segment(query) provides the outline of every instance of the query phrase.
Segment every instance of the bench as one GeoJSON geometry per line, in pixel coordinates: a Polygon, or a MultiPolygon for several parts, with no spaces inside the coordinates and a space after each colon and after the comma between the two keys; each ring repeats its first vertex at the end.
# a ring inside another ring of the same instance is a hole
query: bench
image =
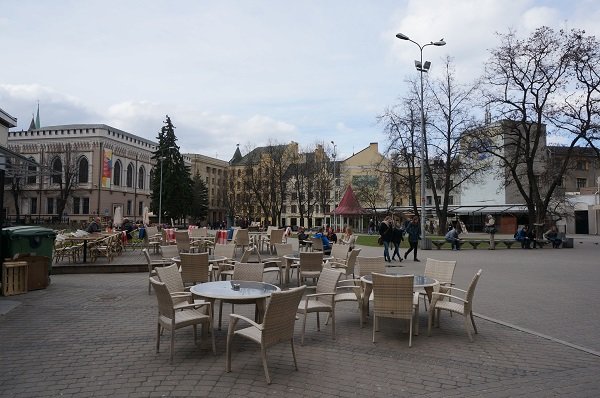
{"type": "Polygon", "coordinates": [[[445,240],[431,240],[432,244],[436,246],[439,251],[443,245],[447,243],[449,244],[450,243],[445,240]]]}
{"type": "Polygon", "coordinates": [[[507,249],[509,249],[516,243],[518,243],[518,241],[514,239],[510,239],[512,240],[500,240],[495,242],[499,242],[505,245],[507,249]]]}
{"type": "Polygon", "coordinates": [[[487,240],[465,240],[461,242],[464,243],[468,243],[474,248],[472,249],[477,249],[478,246],[482,243],[489,243],[489,241],[487,240]]]}

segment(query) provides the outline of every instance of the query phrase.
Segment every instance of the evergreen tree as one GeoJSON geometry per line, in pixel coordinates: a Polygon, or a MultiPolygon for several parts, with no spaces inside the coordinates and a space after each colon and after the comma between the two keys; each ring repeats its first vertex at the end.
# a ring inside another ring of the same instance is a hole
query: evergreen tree
{"type": "Polygon", "coordinates": [[[186,167],[182,156],[176,143],[177,139],[174,132],[174,127],[168,114],[163,126],[157,137],[159,145],[152,157],[156,162],[152,175],[152,201],[151,205],[152,209],[155,214],[159,214],[159,207],[162,207],[162,221],[167,223],[171,219],[184,219],[189,213],[192,202],[192,187],[193,183],[190,174],[190,168],[186,167]],[[161,170],[162,165],[162,206],[160,206],[161,198],[160,192],[161,170]]]}
{"type": "Polygon", "coordinates": [[[192,220],[197,223],[205,219],[207,215],[208,211],[208,189],[205,183],[197,171],[193,178],[193,188],[192,197],[193,199],[190,211],[190,215],[192,220]]]}

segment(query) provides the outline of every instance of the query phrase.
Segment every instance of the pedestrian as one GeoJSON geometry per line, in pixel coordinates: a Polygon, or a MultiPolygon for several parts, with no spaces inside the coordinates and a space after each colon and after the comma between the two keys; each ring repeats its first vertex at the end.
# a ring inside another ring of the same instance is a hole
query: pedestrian
{"type": "Polygon", "coordinates": [[[487,214],[487,219],[485,225],[485,232],[489,233],[490,237],[489,249],[491,250],[495,250],[495,234],[497,230],[495,226],[495,220],[491,214],[487,214]]]}
{"type": "Polygon", "coordinates": [[[323,250],[323,254],[327,255],[331,254],[331,245],[324,231],[323,227],[319,227],[317,234],[314,235],[315,238],[318,238],[322,240],[323,250]]]}
{"type": "Polygon", "coordinates": [[[331,243],[337,243],[337,235],[330,226],[326,229],[327,233],[326,236],[331,243]]]}
{"type": "Polygon", "coordinates": [[[389,254],[389,246],[392,240],[393,234],[393,228],[392,219],[389,215],[380,225],[378,230],[380,237],[380,239],[384,247],[384,260],[387,262],[392,262],[389,254]]]}
{"type": "Polygon", "coordinates": [[[374,233],[375,229],[375,223],[373,219],[370,219],[368,226],[368,234],[371,235],[374,233]]]}
{"type": "Polygon", "coordinates": [[[403,261],[400,251],[399,251],[401,243],[403,240],[404,231],[400,222],[401,221],[395,221],[394,225],[392,237],[392,242],[394,246],[394,252],[392,256],[392,260],[394,260],[397,255],[399,262],[403,261]]]}
{"type": "Polygon", "coordinates": [[[352,251],[355,247],[356,237],[357,236],[353,234],[352,228],[348,226],[346,229],[345,233],[342,237],[340,241],[344,244],[348,245],[349,246],[349,250],[347,251],[352,251]]]}
{"type": "Polygon", "coordinates": [[[404,259],[406,259],[408,255],[412,250],[413,254],[413,260],[417,262],[421,261],[417,258],[417,250],[418,242],[421,238],[421,228],[419,222],[419,216],[414,216],[409,224],[405,230],[408,236],[409,248],[404,255],[404,259]]]}
{"type": "Polygon", "coordinates": [[[451,246],[452,250],[460,250],[460,242],[459,233],[455,226],[454,226],[446,233],[445,238],[445,240],[450,243],[451,243],[451,246]]]}

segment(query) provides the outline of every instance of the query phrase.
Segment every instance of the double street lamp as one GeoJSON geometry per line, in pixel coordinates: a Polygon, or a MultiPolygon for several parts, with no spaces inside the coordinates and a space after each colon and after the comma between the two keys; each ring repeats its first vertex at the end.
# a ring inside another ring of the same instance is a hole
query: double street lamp
{"type": "Polygon", "coordinates": [[[337,149],[337,145],[333,142],[335,141],[331,141],[331,145],[332,144],[334,149],[332,154],[333,158],[333,180],[334,200],[333,207],[334,205],[333,214],[333,227],[334,233],[336,230],[336,212],[337,194],[336,173],[336,163],[337,149]]]}
{"type": "Polygon", "coordinates": [[[432,64],[428,61],[423,62],[423,49],[428,46],[443,46],[447,43],[442,39],[438,41],[421,45],[404,34],[399,33],[395,35],[399,39],[409,41],[417,45],[420,51],[420,60],[415,60],[416,69],[420,72],[420,86],[421,130],[421,171],[420,175],[421,201],[421,227],[422,241],[421,246],[424,247],[425,243],[425,191],[426,141],[424,106],[424,94],[423,73],[427,73],[431,65],[432,64]]]}
{"type": "MultiPolygon", "coordinates": [[[[160,173],[159,194],[159,211],[158,222],[161,229],[162,227],[162,196],[163,188],[162,190],[163,182],[163,162],[165,158],[166,157],[162,155],[162,149],[161,152],[161,156],[159,157],[160,163],[160,173]]],[[[165,150],[169,150],[176,149],[176,147],[173,146],[165,148],[165,150]]]]}

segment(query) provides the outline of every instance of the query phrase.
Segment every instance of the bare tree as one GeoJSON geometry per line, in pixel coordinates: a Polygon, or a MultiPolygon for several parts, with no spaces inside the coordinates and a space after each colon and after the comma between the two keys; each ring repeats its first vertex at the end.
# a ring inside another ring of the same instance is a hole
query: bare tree
{"type": "Polygon", "coordinates": [[[487,101],[502,121],[502,126],[498,129],[483,128],[471,136],[479,141],[477,148],[494,156],[500,163],[506,176],[507,187],[514,186],[523,199],[528,209],[529,223],[545,223],[548,212],[548,208],[578,145],[586,145],[596,149],[598,122],[598,77],[600,70],[597,41],[595,37],[586,37],[583,31],[557,32],[547,27],[540,27],[526,39],[519,39],[514,32],[499,35],[501,44],[491,52],[483,79],[487,101]],[[546,151],[546,125],[547,121],[562,129],[558,132],[567,142],[567,153],[559,161],[548,158],[546,151]]]}
{"type": "Polygon", "coordinates": [[[479,161],[465,152],[465,148],[469,138],[463,132],[472,130],[475,125],[475,121],[472,111],[475,105],[474,97],[477,89],[477,85],[461,85],[456,80],[453,64],[450,58],[445,59],[443,78],[433,81],[429,88],[432,103],[428,121],[429,126],[427,139],[425,168],[427,178],[432,191],[433,202],[439,222],[439,233],[446,231],[448,207],[451,203],[451,196],[457,194],[460,186],[467,182],[477,182],[482,173],[487,169],[488,163],[479,161]]]}

